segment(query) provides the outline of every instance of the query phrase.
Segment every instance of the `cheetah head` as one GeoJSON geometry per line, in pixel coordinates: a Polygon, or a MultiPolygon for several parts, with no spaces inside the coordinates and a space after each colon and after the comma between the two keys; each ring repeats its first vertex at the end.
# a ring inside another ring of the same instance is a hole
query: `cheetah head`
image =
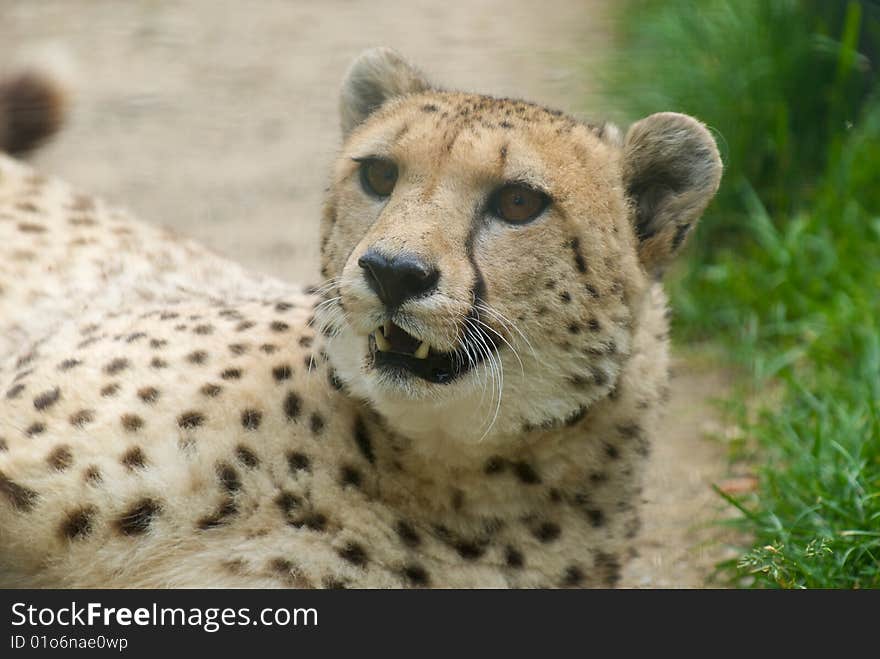
{"type": "Polygon", "coordinates": [[[714,141],[702,124],[687,116],[669,113],[654,114],[634,124],[623,136],[613,125],[591,126],[555,111],[521,101],[438,90],[393,50],[375,49],[363,53],[349,69],[341,94],[342,151],[335,166],[322,224],[322,273],[326,280],[318,315],[327,335],[331,362],[350,392],[370,403],[404,433],[468,441],[508,437],[524,428],[570,422],[612,391],[630,352],[648,289],[679,249],[720,184],[721,164],[714,141]]]}

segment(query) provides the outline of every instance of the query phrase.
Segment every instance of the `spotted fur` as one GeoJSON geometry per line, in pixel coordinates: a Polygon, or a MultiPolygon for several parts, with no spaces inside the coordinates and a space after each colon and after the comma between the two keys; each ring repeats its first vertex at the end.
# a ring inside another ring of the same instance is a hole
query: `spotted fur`
{"type": "Polygon", "coordinates": [[[665,299],[656,278],[680,246],[719,183],[720,165],[712,139],[698,122],[678,114],[655,115],[635,124],[623,137],[612,125],[594,127],[528,102],[437,90],[392,51],[377,49],[361,55],[347,76],[342,95],[343,148],[334,171],[323,218],[321,286],[304,288],[252,274],[202,248],[0,156],[0,586],[113,587],[602,587],[616,584],[637,532],[641,472],[668,379],[665,299]],[[361,253],[372,246],[418,252],[440,270],[438,291],[400,308],[409,329],[439,347],[449,347],[472,312],[498,339],[494,357],[447,384],[383,376],[372,365],[366,337],[380,324],[382,311],[356,264],[361,253]],[[484,198],[507,180],[526,181],[545,190],[553,201],[541,217],[517,227],[486,215],[484,198]],[[364,194],[353,157],[393,157],[402,172],[393,196],[381,202],[364,194]],[[493,381],[489,360],[505,379],[493,381]]]}

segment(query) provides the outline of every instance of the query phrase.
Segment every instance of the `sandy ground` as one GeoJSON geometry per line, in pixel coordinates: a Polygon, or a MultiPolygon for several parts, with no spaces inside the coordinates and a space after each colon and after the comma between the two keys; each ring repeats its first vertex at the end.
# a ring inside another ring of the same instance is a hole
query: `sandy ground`
{"type": "MultiPolygon", "coordinates": [[[[336,110],[338,86],[349,62],[362,48],[385,44],[399,49],[444,86],[532,99],[586,116],[599,115],[583,73],[609,43],[608,23],[599,0],[478,0],[447,2],[423,0],[291,2],[282,0],[226,1],[0,0],[0,69],[14,69],[22,61],[48,61],[65,71],[75,93],[72,117],[63,134],[36,157],[37,166],[135,211],[143,219],[173,227],[252,267],[294,281],[317,282],[317,241],[321,194],[339,141],[336,110]]],[[[724,478],[723,448],[703,437],[703,430],[718,421],[706,395],[720,395],[727,383],[717,372],[680,357],[676,362],[670,411],[657,437],[645,494],[644,531],[637,548],[639,556],[627,570],[623,585],[634,587],[700,587],[724,550],[709,523],[721,507],[709,484],[724,478]]]]}

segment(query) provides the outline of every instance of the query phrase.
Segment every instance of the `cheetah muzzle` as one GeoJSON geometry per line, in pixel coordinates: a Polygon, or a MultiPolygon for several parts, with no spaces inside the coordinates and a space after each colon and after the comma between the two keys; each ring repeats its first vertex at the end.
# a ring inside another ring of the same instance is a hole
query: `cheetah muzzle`
{"type": "MultiPolygon", "coordinates": [[[[321,222],[321,284],[305,288],[252,273],[198,246],[0,155],[0,586],[63,587],[605,587],[617,584],[638,530],[642,471],[650,452],[650,437],[668,392],[668,324],[661,280],[717,189],[722,167],[713,138],[698,120],[676,113],[651,114],[622,132],[610,124],[590,124],[529,102],[439,89],[394,51],[380,48],[364,52],[346,73],[339,102],[343,143],[332,170],[321,222]]],[[[57,111],[17,136],[21,109],[42,95],[38,84],[0,86],[0,149],[32,145],[59,124],[57,111]]]]}

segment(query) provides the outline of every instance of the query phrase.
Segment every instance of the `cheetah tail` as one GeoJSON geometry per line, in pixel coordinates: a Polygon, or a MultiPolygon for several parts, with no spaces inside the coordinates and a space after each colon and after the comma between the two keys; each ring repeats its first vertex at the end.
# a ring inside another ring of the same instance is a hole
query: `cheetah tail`
{"type": "Polygon", "coordinates": [[[0,80],[0,150],[16,156],[22,156],[33,150],[58,131],[64,122],[68,108],[68,96],[63,86],[52,76],[33,70],[28,70],[0,80]]]}

